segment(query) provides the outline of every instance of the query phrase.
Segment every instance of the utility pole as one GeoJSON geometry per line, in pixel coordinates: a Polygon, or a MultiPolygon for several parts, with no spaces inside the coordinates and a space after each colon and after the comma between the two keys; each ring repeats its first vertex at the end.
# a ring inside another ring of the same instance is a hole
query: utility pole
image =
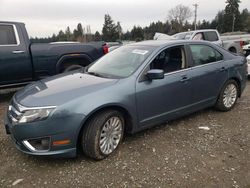
{"type": "Polygon", "coordinates": [[[195,7],[195,21],[194,19],[195,31],[197,28],[197,14],[198,4],[196,3],[192,5],[195,7]]]}

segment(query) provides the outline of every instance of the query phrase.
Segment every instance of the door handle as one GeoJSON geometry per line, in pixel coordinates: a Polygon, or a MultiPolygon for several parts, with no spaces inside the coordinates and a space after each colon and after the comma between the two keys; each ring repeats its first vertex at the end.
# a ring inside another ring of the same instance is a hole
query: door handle
{"type": "Polygon", "coordinates": [[[227,68],[223,67],[221,68],[220,68],[219,72],[223,72],[227,70],[225,69],[227,68]]]}
{"type": "Polygon", "coordinates": [[[17,50],[11,52],[14,54],[18,54],[25,53],[25,51],[17,50]]]}
{"type": "Polygon", "coordinates": [[[189,81],[189,78],[186,76],[182,76],[182,80],[181,78],[180,82],[185,82],[189,81]]]}

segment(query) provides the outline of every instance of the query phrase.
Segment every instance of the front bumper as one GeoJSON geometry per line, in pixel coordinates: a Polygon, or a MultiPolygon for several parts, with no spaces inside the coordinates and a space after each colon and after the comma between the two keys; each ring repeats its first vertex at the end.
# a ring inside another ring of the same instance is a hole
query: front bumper
{"type": "Polygon", "coordinates": [[[48,118],[47,120],[30,123],[21,124],[13,125],[10,119],[7,114],[4,121],[6,133],[10,135],[17,149],[27,154],[31,155],[42,156],[65,157],[75,157],[77,153],[77,144],[78,134],[80,130],[81,126],[81,121],[82,119],[74,117],[48,118]],[[46,151],[44,150],[32,150],[23,142],[26,140],[38,139],[41,138],[49,138],[49,147],[46,151]],[[53,143],[62,140],[70,140],[70,142],[66,144],[58,145],[53,145],[53,143]]]}

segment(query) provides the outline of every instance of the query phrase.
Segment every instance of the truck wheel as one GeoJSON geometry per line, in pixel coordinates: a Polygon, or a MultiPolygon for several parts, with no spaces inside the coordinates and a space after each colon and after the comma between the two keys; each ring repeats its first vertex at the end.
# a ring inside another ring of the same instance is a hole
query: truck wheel
{"type": "Polygon", "coordinates": [[[95,115],[85,126],[82,135],[81,143],[83,151],[83,153],[87,156],[96,160],[100,160],[103,159],[113,153],[117,148],[121,142],[123,138],[124,130],[124,119],[123,115],[119,112],[114,110],[107,110],[109,111],[104,111],[95,115]]]}
{"type": "Polygon", "coordinates": [[[229,48],[229,51],[233,53],[237,53],[237,51],[234,47],[230,47],[232,48],[229,48]]]}
{"type": "Polygon", "coordinates": [[[79,65],[72,65],[68,66],[67,68],[65,68],[63,72],[67,72],[77,70],[83,68],[83,66],[79,65]]]}
{"type": "Polygon", "coordinates": [[[228,80],[224,86],[223,87],[221,91],[215,106],[218,110],[223,111],[228,111],[232,109],[235,105],[237,101],[239,94],[239,88],[238,83],[234,80],[228,80]]]}

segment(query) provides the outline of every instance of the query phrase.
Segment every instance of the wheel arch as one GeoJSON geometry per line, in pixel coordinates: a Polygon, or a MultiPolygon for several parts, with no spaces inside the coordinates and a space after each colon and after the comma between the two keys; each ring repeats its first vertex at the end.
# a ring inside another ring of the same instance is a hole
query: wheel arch
{"type": "Polygon", "coordinates": [[[57,73],[61,73],[62,65],[67,62],[73,61],[73,60],[77,61],[76,63],[72,63],[72,65],[79,64],[77,65],[82,65],[86,66],[93,62],[92,58],[85,54],[68,54],[64,55],[57,61],[56,66],[56,71],[57,73]]]}
{"type": "Polygon", "coordinates": [[[240,79],[236,77],[233,77],[229,78],[229,80],[233,80],[237,82],[238,86],[238,87],[239,96],[237,97],[241,97],[242,92],[240,91],[242,91],[241,88],[242,87],[241,84],[240,79]]]}
{"type": "Polygon", "coordinates": [[[114,104],[109,105],[103,106],[99,108],[94,110],[90,113],[89,114],[84,120],[81,124],[81,126],[78,132],[77,139],[77,145],[79,149],[81,147],[79,147],[80,145],[82,132],[86,123],[97,114],[107,110],[116,110],[121,113],[124,117],[125,124],[125,128],[124,132],[127,133],[128,133],[132,132],[133,128],[134,125],[132,116],[131,115],[128,110],[124,107],[120,105],[114,104]]]}
{"type": "Polygon", "coordinates": [[[230,46],[228,49],[230,52],[237,53],[237,48],[234,46],[230,46]]]}

